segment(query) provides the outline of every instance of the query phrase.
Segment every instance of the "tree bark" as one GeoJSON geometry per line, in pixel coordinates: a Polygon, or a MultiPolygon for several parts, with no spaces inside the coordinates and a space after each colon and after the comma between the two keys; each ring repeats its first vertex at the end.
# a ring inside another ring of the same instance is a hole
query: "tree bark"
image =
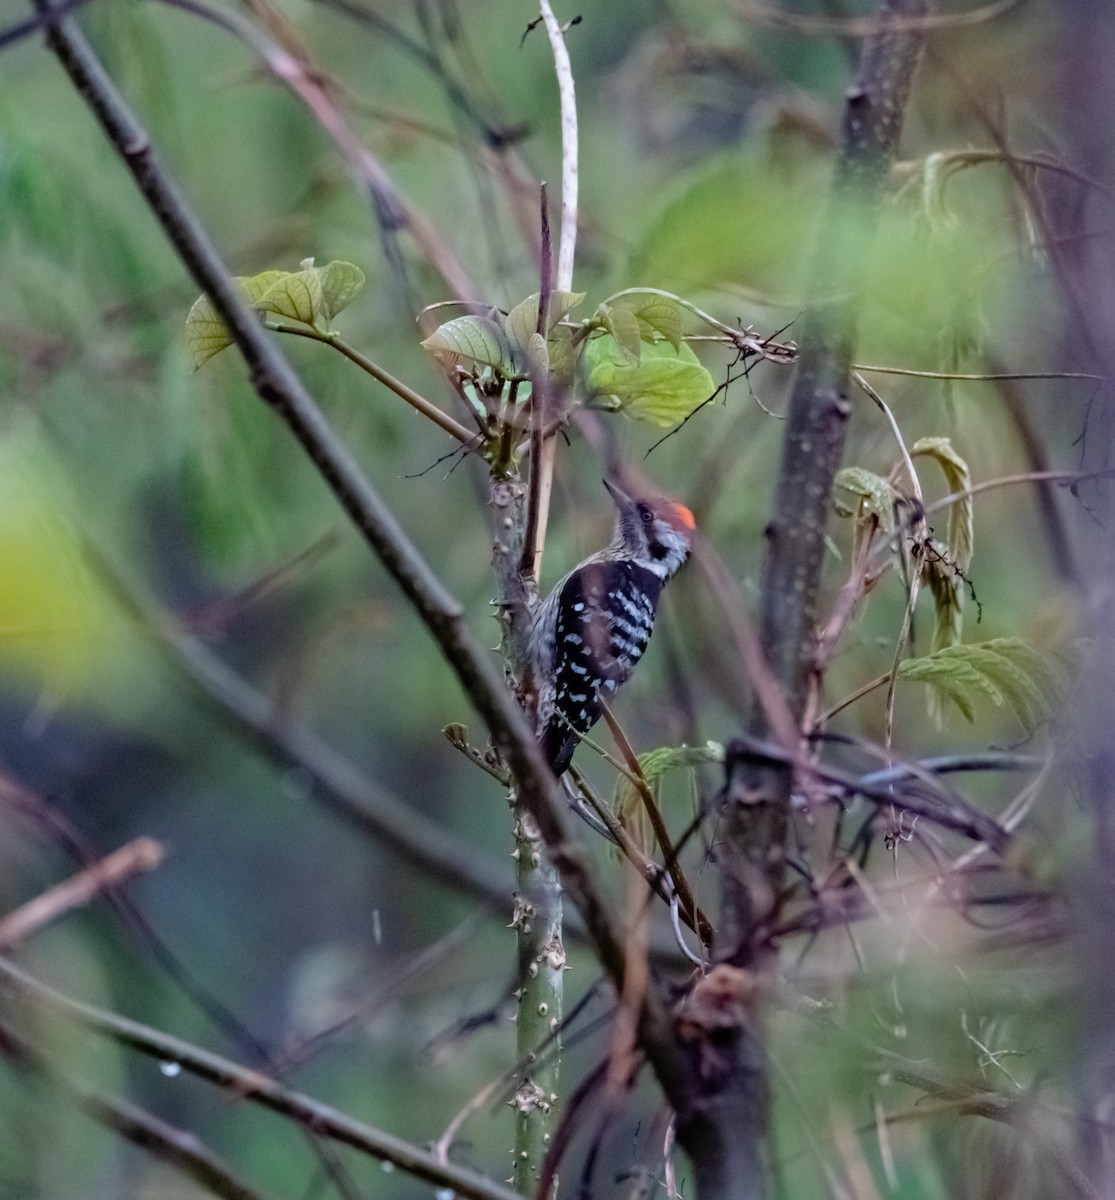
{"type": "MultiPolygon", "coordinates": [[[[859,307],[877,215],[882,204],[922,39],[914,19],[928,12],[927,0],[887,0],[877,12],[878,32],[865,41],[857,77],[847,91],[841,146],[815,252],[808,308],[802,321],[801,352],[791,398],[771,520],[768,526],[761,594],[761,634],[767,660],[795,724],[801,722],[815,657],[815,623],[833,481],[840,466],[851,407],[847,393],[859,307]]],[[[693,1161],[701,1200],[755,1200],[768,1194],[763,1149],[766,1139],[770,1093],[757,984],[771,949],[766,933],[782,880],[792,774],[785,763],[757,758],[742,740],[729,745],[716,859],[723,887],[717,953],[722,986],[713,1000],[702,1035],[692,1042],[696,1086],[678,1110],[678,1141],[693,1161]]],[[[776,735],[763,704],[755,702],[746,728],[754,740],[776,735]]]]}

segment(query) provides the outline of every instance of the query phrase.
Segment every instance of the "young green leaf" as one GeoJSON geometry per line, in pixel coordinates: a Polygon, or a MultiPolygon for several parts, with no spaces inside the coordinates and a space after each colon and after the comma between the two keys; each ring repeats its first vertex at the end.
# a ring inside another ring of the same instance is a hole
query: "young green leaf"
{"type": "Polygon", "coordinates": [[[952,699],[970,723],[974,720],[974,699],[982,695],[998,705],[1008,704],[1028,733],[1052,712],[1063,693],[1063,682],[1056,668],[1035,649],[1017,638],[998,638],[981,643],[950,645],[926,657],[905,660],[899,666],[896,678],[929,684],[952,699]]]}
{"type": "Polygon", "coordinates": [[[493,368],[508,377],[516,373],[511,351],[503,331],[495,321],[485,317],[468,315],[445,322],[420,344],[436,355],[465,359],[472,363],[493,368]]]}
{"type": "Polygon", "coordinates": [[[611,406],[629,417],[667,428],[678,424],[712,396],[716,389],[711,376],[686,343],[677,350],[667,342],[645,346],[640,361],[634,361],[610,336],[591,340],[586,352],[589,369],[589,388],[598,395],[612,398],[611,406]]]}
{"type": "MultiPolygon", "coordinates": [[[[974,511],[973,498],[968,495],[950,505],[946,536],[949,558],[961,572],[966,572],[972,560],[974,544],[974,511]]],[[[927,437],[918,440],[910,449],[911,456],[930,456],[939,464],[946,478],[950,493],[964,492],[971,487],[971,475],[966,461],[958,455],[947,437],[927,437]]]]}
{"type": "MultiPolygon", "coordinates": [[[[536,293],[514,307],[507,315],[503,323],[505,334],[517,364],[524,368],[529,360],[529,347],[531,339],[537,332],[540,295],[536,293]]],[[[584,297],[585,293],[576,293],[557,290],[549,295],[547,330],[552,331],[584,297]]]]}
{"type": "Polygon", "coordinates": [[[834,482],[834,487],[849,492],[859,499],[858,511],[848,515],[874,516],[885,531],[890,532],[894,526],[895,491],[889,481],[871,471],[856,466],[839,470],[834,482]]]}
{"type": "Polygon", "coordinates": [[[576,353],[573,345],[572,330],[567,327],[558,327],[552,331],[548,344],[549,366],[551,376],[561,387],[571,388],[574,382],[576,366],[576,353]]]}
{"type": "Polygon", "coordinates": [[[973,724],[975,719],[974,700],[980,694],[998,704],[1002,704],[1002,696],[990,681],[971,664],[952,654],[958,647],[948,647],[927,657],[905,660],[898,666],[897,679],[929,684],[954,701],[966,720],[973,724]]]}
{"type": "MultiPolygon", "coordinates": [[[[335,260],[321,268],[314,267],[311,260],[306,260],[299,272],[269,270],[250,277],[236,277],[233,281],[255,310],[297,321],[324,333],[333,317],[342,312],[365,284],[364,272],[351,263],[335,260]]],[[[192,306],[186,322],[187,343],[197,368],[233,342],[228,330],[207,297],[202,295],[192,306]]]]}
{"type": "Polygon", "coordinates": [[[319,271],[313,268],[297,272],[285,273],[270,286],[254,305],[260,311],[296,321],[322,331],[326,320],[324,295],[319,271]]]}
{"type": "MultiPolygon", "coordinates": [[[[638,761],[644,778],[657,800],[659,784],[665,775],[679,768],[692,768],[700,765],[724,762],[724,749],[721,744],[711,741],[700,746],[660,747],[638,756],[638,761]]],[[[620,774],[613,793],[612,806],[617,818],[626,826],[636,844],[648,854],[654,852],[653,836],[640,792],[627,776],[620,774]]]]}
{"type": "Polygon", "coordinates": [[[629,308],[601,305],[597,311],[596,318],[599,322],[612,336],[627,362],[639,363],[642,347],[642,336],[639,320],[629,308]]]}
{"type": "Polygon", "coordinates": [[[661,338],[669,343],[679,351],[682,343],[682,324],[684,311],[679,303],[667,297],[654,294],[646,295],[636,294],[622,297],[614,303],[613,309],[629,309],[638,320],[641,340],[651,345],[661,338]]]}
{"type": "MultiPolygon", "coordinates": [[[[207,296],[203,295],[193,303],[186,321],[187,344],[197,369],[206,362],[232,343],[233,339],[207,296]]],[[[254,276],[246,277],[234,277],[233,282],[253,306],[272,284],[288,273],[278,270],[270,270],[254,276]]]]}
{"type": "Polygon", "coordinates": [[[935,625],[932,646],[935,651],[960,642],[963,626],[964,585],[954,566],[948,561],[946,548],[931,540],[923,554],[922,577],[927,584],[934,601],[935,613],[935,625]]]}
{"type": "Polygon", "coordinates": [[[341,260],[333,260],[318,270],[321,286],[323,306],[323,319],[328,322],[341,313],[363,288],[366,281],[365,273],[354,264],[341,260]]]}

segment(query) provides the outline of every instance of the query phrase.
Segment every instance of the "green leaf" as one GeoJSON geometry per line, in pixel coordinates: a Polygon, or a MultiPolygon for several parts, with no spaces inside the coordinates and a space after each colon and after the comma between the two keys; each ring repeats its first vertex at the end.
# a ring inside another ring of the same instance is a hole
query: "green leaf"
{"type": "Polygon", "coordinates": [[[974,720],[974,700],[981,695],[999,705],[1008,704],[1028,733],[1049,715],[1063,696],[1064,682],[1056,667],[1031,646],[1017,638],[999,638],[976,644],[947,646],[927,657],[904,660],[898,667],[897,679],[927,683],[952,699],[970,723],[974,720]]]}
{"type": "Polygon", "coordinates": [[[933,597],[935,608],[935,626],[932,646],[936,650],[959,643],[962,635],[964,588],[963,582],[948,559],[945,547],[931,540],[923,552],[922,575],[933,597]]]}
{"type": "Polygon", "coordinates": [[[642,335],[639,320],[633,312],[626,308],[601,305],[598,311],[597,316],[603,326],[612,336],[627,360],[636,363],[640,361],[642,346],[642,335]]]}
{"type": "Polygon", "coordinates": [[[504,319],[503,326],[506,339],[517,367],[521,370],[525,370],[529,362],[529,347],[531,340],[537,332],[539,298],[537,294],[528,298],[513,308],[504,319]]]}
{"type": "Polygon", "coordinates": [[[187,316],[186,323],[186,334],[187,344],[196,369],[201,367],[206,362],[232,343],[233,339],[223,321],[217,314],[209,298],[203,295],[194,302],[187,316]]]}
{"type": "Polygon", "coordinates": [[[297,321],[313,328],[322,329],[326,320],[324,295],[319,272],[311,269],[293,273],[285,273],[268,288],[254,305],[259,311],[271,313],[277,316],[297,321]]]}
{"type": "MultiPolygon", "coordinates": [[[[968,495],[950,505],[946,538],[949,558],[961,572],[966,572],[971,562],[974,548],[974,510],[973,497],[968,495]]],[[[966,461],[958,455],[947,437],[927,437],[918,440],[910,449],[911,456],[930,456],[938,463],[945,475],[950,494],[965,491],[971,487],[971,475],[966,461]]]]}
{"type": "Polygon", "coordinates": [[[354,264],[341,260],[333,260],[318,270],[322,291],[325,321],[330,321],[344,310],[364,287],[366,280],[364,272],[354,264]]]}
{"type": "Polygon", "coordinates": [[[661,338],[670,343],[676,350],[680,350],[682,339],[683,308],[678,302],[668,297],[652,294],[624,296],[615,302],[613,310],[629,309],[637,319],[642,341],[652,344],[661,338]]]}
{"type": "MultiPolygon", "coordinates": [[[[724,749],[721,744],[710,741],[701,746],[660,747],[638,756],[639,766],[645,780],[657,799],[659,783],[665,775],[679,768],[692,768],[700,765],[724,762],[724,749]]],[[[638,845],[649,853],[653,847],[653,837],[648,823],[644,829],[645,809],[639,790],[626,775],[620,774],[613,793],[612,806],[618,820],[625,825],[638,845]]]]}
{"type": "MultiPolygon", "coordinates": [[[[538,331],[538,308],[541,294],[536,293],[514,307],[507,315],[503,323],[505,334],[517,364],[522,368],[529,362],[529,348],[531,339],[538,331]]],[[[557,290],[549,295],[547,333],[551,332],[584,297],[585,293],[576,293],[557,290]]]]}
{"type": "Polygon", "coordinates": [[[967,721],[972,724],[975,719],[974,704],[975,696],[982,694],[1000,705],[1002,701],[1001,693],[976,668],[951,654],[957,647],[948,647],[928,657],[904,660],[898,667],[897,679],[926,683],[937,689],[954,701],[967,721]]]}
{"type": "Polygon", "coordinates": [[[546,339],[540,334],[536,332],[531,335],[527,349],[527,358],[532,375],[544,375],[549,373],[549,353],[546,339]]]}
{"type": "MultiPolygon", "coordinates": [[[[233,342],[231,335],[207,296],[203,295],[196,300],[187,316],[186,325],[187,342],[196,368],[200,368],[203,364],[233,342]]],[[[250,304],[254,305],[270,286],[287,273],[279,270],[270,270],[251,277],[234,277],[233,282],[242,293],[250,304]]]]}
{"type": "MultiPolygon", "coordinates": [[[[351,263],[335,260],[321,268],[315,268],[309,258],[298,272],[270,270],[248,277],[235,277],[233,281],[254,309],[297,321],[321,332],[327,332],[330,321],[347,306],[364,285],[364,272],[351,263]]],[[[233,342],[224,323],[206,296],[201,296],[192,307],[186,321],[187,342],[197,368],[233,342]]]]}
{"type": "Polygon", "coordinates": [[[834,482],[835,487],[851,493],[859,499],[858,512],[848,515],[875,516],[885,531],[890,532],[894,526],[895,490],[888,480],[864,468],[852,467],[839,470],[834,482]]]}
{"type": "Polygon", "coordinates": [[[567,327],[558,327],[551,334],[548,345],[549,367],[552,379],[565,388],[571,388],[574,382],[576,367],[576,353],[573,346],[572,330],[567,327]]]}
{"type": "Polygon", "coordinates": [[[804,139],[772,133],[717,158],[702,157],[698,166],[678,172],[676,185],[664,190],[662,206],[641,238],[636,231],[631,264],[632,277],[654,280],[657,286],[688,295],[705,285],[731,284],[770,293],[778,298],[794,297],[800,288],[832,164],[819,148],[806,145],[804,139]]]}
{"type": "Polygon", "coordinates": [[[633,362],[612,336],[591,340],[586,352],[589,369],[589,387],[596,395],[613,397],[613,406],[627,416],[663,427],[675,426],[712,396],[716,388],[711,376],[686,343],[677,350],[667,342],[646,346],[639,361],[633,362]]]}
{"type": "Polygon", "coordinates": [[[446,321],[420,344],[436,355],[465,359],[474,364],[491,367],[504,375],[515,375],[515,368],[510,347],[502,329],[491,318],[469,315],[446,321]]]}

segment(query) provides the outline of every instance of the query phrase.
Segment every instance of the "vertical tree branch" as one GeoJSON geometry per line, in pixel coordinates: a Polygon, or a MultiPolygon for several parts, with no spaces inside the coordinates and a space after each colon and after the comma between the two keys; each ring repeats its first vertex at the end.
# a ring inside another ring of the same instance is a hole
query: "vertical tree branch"
{"type": "MultiPolygon", "coordinates": [[[[800,354],[791,398],[771,522],[768,527],[761,595],[761,633],[765,653],[796,722],[804,710],[815,654],[815,623],[833,481],[841,461],[850,408],[847,391],[861,292],[868,265],[874,227],[896,151],[902,118],[921,43],[921,34],[911,27],[887,31],[888,18],[918,17],[927,11],[927,0],[884,0],[877,17],[884,31],[866,41],[857,80],[848,88],[841,147],[817,244],[811,279],[811,301],[803,320],[800,354]]],[[[767,914],[782,873],[782,849],[788,813],[789,773],[784,767],[754,762],[739,748],[727,760],[726,851],[719,857],[726,879],[721,929],[725,952],[746,961],[750,954],[755,924],[767,914]]],[[[747,726],[754,737],[767,737],[771,731],[763,707],[755,704],[747,726]]]]}
{"type": "Polygon", "coordinates": [[[556,278],[556,287],[560,290],[570,291],[572,287],[578,217],[578,123],[573,72],[563,30],[556,18],[549,0],[540,0],[540,9],[551,46],[559,89],[562,138],[562,172],[561,227],[556,278]]]}
{"type": "MultiPolygon", "coordinates": [[[[549,0],[540,0],[540,8],[554,59],[559,89],[562,137],[562,183],[560,240],[555,286],[558,291],[572,291],[574,261],[578,219],[578,123],[574,79],[564,33],[554,14],[549,0]]],[[[555,431],[543,440],[539,457],[540,468],[536,485],[538,498],[533,573],[535,579],[539,579],[551,499],[557,443],[557,435],[555,431]]]]}
{"type": "MultiPolygon", "coordinates": [[[[537,1193],[554,1126],[561,1058],[560,1027],[563,1011],[563,975],[565,963],[560,879],[529,810],[512,791],[517,887],[514,920],[518,938],[517,1059],[528,1064],[511,1101],[515,1114],[513,1184],[527,1196],[537,1193]],[[541,1046],[548,1046],[543,1060],[536,1058],[541,1046]]],[[[501,580],[501,589],[513,589],[518,612],[510,614],[513,635],[517,624],[524,626],[507,644],[512,654],[509,670],[527,703],[528,711],[533,713],[537,681],[531,680],[528,658],[529,630],[537,600],[537,579],[533,569],[539,552],[538,533],[544,526],[541,489],[542,433],[546,420],[549,377],[546,364],[531,360],[529,490],[521,542],[507,560],[511,578],[501,580]]],[[[552,275],[552,256],[545,183],[540,188],[541,248],[539,303],[536,334],[546,338],[552,275]]]]}
{"type": "MultiPolygon", "coordinates": [[[[515,919],[519,933],[519,1002],[517,1011],[519,1060],[535,1064],[522,1080],[512,1100],[516,1115],[513,1183],[520,1192],[533,1195],[539,1185],[554,1125],[554,1104],[560,1069],[560,1042],[555,1041],[542,1064],[533,1060],[537,1049],[560,1025],[563,999],[562,975],[565,967],[560,880],[541,834],[526,805],[516,794],[514,801],[518,886],[515,919]]],[[[535,601],[549,514],[557,441],[556,432],[543,436],[549,414],[550,383],[547,366],[532,363],[530,418],[529,498],[520,554],[514,557],[516,595],[525,591],[527,602],[535,601]]],[[[548,0],[539,1],[550,42],[559,84],[562,128],[562,217],[556,283],[558,290],[571,291],[577,220],[577,120],[573,74],[563,34],[548,0]]],[[[537,332],[545,343],[553,272],[545,184],[541,188],[541,225],[542,235],[537,332]]],[[[524,658],[514,665],[514,676],[520,683],[530,671],[524,658]]]]}
{"type": "MultiPolygon", "coordinates": [[[[880,31],[865,43],[857,78],[847,92],[841,147],[814,256],[809,307],[802,323],[801,350],[789,410],[771,521],[768,526],[761,598],[761,630],[765,654],[795,722],[801,721],[813,667],[816,613],[833,479],[840,465],[850,409],[847,391],[859,304],[874,226],[895,152],[920,46],[920,35],[901,19],[925,13],[927,0],[884,0],[877,17],[880,31]]],[[[702,1086],[678,1105],[677,1138],[694,1165],[701,1200],[724,1197],[757,1198],[767,1194],[762,1157],[768,1118],[768,1073],[757,1008],[749,989],[751,973],[765,958],[764,924],[773,913],[781,881],[789,811],[790,771],[785,765],[755,758],[740,741],[728,748],[723,810],[715,853],[723,890],[717,956],[735,965],[718,967],[728,994],[738,997],[739,1018],[734,1028],[717,1030],[716,1059],[692,1062],[702,1086]]],[[[751,735],[765,739],[772,733],[763,704],[755,703],[747,725],[751,735]]]]}
{"type": "MultiPolygon", "coordinates": [[[[1093,520],[1084,521],[1084,551],[1079,557],[1088,590],[1088,646],[1070,719],[1062,731],[1061,753],[1067,760],[1084,755],[1076,783],[1093,819],[1088,854],[1082,858],[1073,886],[1080,981],[1076,1057],[1067,1070],[1076,1087],[1081,1168],[1096,1196],[1115,1195],[1115,1148],[1107,1124],[1115,1091],[1115,977],[1110,969],[1115,947],[1115,762],[1111,734],[1115,713],[1115,548],[1112,538],[1114,507],[1109,479],[1085,486],[1077,493],[1093,520]]],[[[1068,365],[1079,364],[1104,376],[1092,399],[1080,439],[1082,468],[1109,471],[1115,442],[1115,237],[1111,232],[1111,199],[1091,196],[1085,205],[1072,195],[1050,205],[1074,235],[1086,229],[1089,235],[1065,238],[1058,262],[1067,297],[1063,331],[1068,365]]],[[[1068,6],[1056,60],[1064,68],[1058,90],[1073,164],[1097,179],[1110,180],[1115,169],[1115,153],[1107,126],[1115,91],[1110,65],[1115,43],[1110,7],[1099,0],[1076,0],[1068,6]]]]}

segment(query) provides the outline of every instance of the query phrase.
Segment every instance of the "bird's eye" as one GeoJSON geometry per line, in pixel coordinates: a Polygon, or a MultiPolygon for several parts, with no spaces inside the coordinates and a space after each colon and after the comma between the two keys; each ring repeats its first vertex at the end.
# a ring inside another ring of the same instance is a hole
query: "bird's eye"
{"type": "Polygon", "coordinates": [[[653,521],[653,514],[652,510],[644,506],[640,507],[641,518],[644,523],[649,524],[653,521]]]}

